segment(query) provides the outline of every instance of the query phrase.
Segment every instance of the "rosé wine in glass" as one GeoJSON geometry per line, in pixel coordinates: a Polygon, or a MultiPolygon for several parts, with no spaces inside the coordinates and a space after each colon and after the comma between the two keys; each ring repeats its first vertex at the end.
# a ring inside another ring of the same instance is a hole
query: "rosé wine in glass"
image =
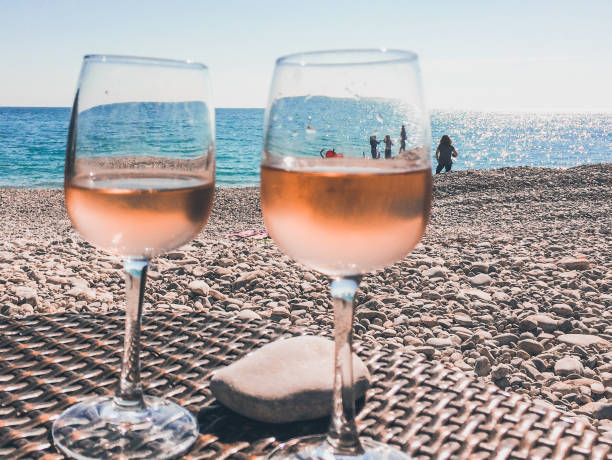
{"type": "Polygon", "coordinates": [[[121,372],[115,397],[98,396],[68,407],[54,422],[52,430],[53,440],[60,450],[70,457],[81,459],[125,458],[174,459],[189,449],[199,434],[197,421],[189,411],[166,399],[144,395],[140,379],[140,329],[146,273],[151,258],[187,243],[202,231],[210,215],[214,192],[214,111],[211,106],[208,69],[200,63],[136,57],[88,55],[84,59],[72,110],[67,144],[64,183],[66,207],[74,228],[85,239],[99,248],[123,257],[126,282],[126,323],[121,372]]]}
{"type": "Polygon", "coordinates": [[[423,100],[417,56],[411,52],[392,50],[338,50],[295,54],[277,59],[265,119],[261,174],[261,198],[263,215],[268,232],[282,251],[307,267],[329,276],[334,309],[335,339],[333,398],[330,427],[326,435],[300,438],[281,444],[268,459],[319,460],[349,459],[354,460],[406,460],[407,455],[385,444],[358,436],[355,418],[352,365],[352,342],[353,302],[362,275],[398,262],[411,251],[423,235],[429,218],[432,189],[429,118],[423,100]],[[384,138],[384,156],[377,150],[384,138]]]}

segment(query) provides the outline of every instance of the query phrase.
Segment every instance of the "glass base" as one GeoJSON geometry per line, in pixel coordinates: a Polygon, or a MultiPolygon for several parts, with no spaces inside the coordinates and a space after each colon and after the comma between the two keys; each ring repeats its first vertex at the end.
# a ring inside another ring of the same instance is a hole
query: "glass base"
{"type": "Polygon", "coordinates": [[[364,450],[364,453],[359,455],[335,455],[331,446],[326,441],[326,435],[318,435],[299,438],[287,442],[280,445],[268,456],[268,460],[283,460],[287,459],[294,460],[410,460],[409,456],[393,447],[368,439],[359,439],[364,450]]]}
{"type": "Polygon", "coordinates": [[[113,397],[101,397],[84,401],[66,409],[53,424],[52,433],[55,444],[64,453],[70,457],[82,460],[114,458],[129,459],[166,459],[175,457],[186,451],[195,441],[199,434],[197,422],[191,413],[177,404],[160,398],[144,396],[145,409],[123,408],[116,404],[113,397]]]}

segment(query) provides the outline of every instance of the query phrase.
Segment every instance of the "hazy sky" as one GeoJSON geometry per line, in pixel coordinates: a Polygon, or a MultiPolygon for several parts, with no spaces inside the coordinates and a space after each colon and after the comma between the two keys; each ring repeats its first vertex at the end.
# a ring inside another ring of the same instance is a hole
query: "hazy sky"
{"type": "Polygon", "coordinates": [[[211,71],[215,106],[220,107],[265,107],[275,58],[288,53],[321,49],[386,47],[413,50],[420,55],[427,101],[430,108],[572,111],[612,111],[612,0],[445,1],[305,0],[130,1],[0,0],[0,106],[70,106],[83,55],[91,53],[135,55],[197,60],[206,63],[211,71]]]}

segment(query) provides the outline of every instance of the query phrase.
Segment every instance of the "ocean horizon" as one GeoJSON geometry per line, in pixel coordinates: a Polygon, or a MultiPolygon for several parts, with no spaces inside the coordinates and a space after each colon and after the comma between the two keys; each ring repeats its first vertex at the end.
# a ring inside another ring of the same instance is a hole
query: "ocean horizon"
{"type": "MultiPolygon", "coordinates": [[[[459,155],[453,166],[453,170],[485,169],[520,166],[560,168],[612,161],[612,112],[552,112],[431,110],[432,165],[435,169],[434,151],[442,134],[449,134],[459,155]]],[[[70,112],[69,107],[0,107],[0,188],[63,188],[64,159],[70,112]]],[[[264,108],[217,108],[215,112],[216,124],[216,185],[220,187],[239,187],[258,186],[261,149],[263,141],[264,108]]],[[[397,148],[399,141],[399,131],[390,134],[397,148]]],[[[364,138],[364,149],[370,148],[364,138]]],[[[332,144],[321,148],[333,148],[332,144]]]]}

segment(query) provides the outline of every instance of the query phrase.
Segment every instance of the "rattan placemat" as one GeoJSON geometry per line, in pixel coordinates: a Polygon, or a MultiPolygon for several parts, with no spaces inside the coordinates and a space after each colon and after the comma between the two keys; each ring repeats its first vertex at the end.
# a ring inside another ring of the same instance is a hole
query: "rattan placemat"
{"type": "MultiPolygon", "coordinates": [[[[422,356],[369,344],[358,344],[357,350],[372,372],[373,382],[357,417],[361,434],[396,446],[417,458],[453,459],[457,458],[536,459],[543,458],[612,459],[612,441],[601,437],[584,422],[531,402],[518,395],[501,391],[493,385],[486,385],[441,365],[426,361],[422,356]]],[[[114,393],[120,366],[124,321],[120,312],[107,315],[66,314],[15,319],[0,317],[0,459],[63,459],[53,446],[50,430],[53,421],[67,406],[94,395],[114,393]]],[[[143,319],[142,379],[148,394],[168,397],[197,414],[201,435],[185,459],[256,459],[266,454],[280,442],[300,435],[326,432],[326,420],[279,425],[267,425],[244,418],[219,405],[210,393],[209,383],[213,369],[231,363],[249,351],[282,336],[319,333],[316,329],[286,329],[266,321],[244,322],[233,317],[211,313],[174,314],[165,310],[146,313],[143,319]]]]}

